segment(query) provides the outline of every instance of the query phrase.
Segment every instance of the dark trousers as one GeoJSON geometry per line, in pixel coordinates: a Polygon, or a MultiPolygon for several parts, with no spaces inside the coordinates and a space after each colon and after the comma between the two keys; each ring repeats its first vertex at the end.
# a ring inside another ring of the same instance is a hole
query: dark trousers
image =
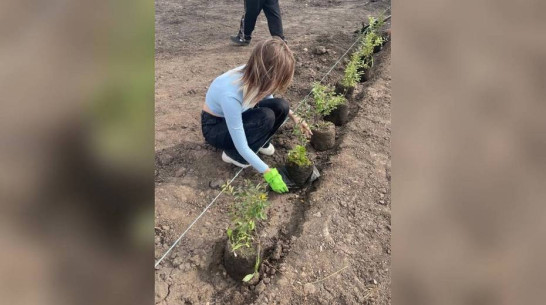
{"type": "MultiPolygon", "coordinates": [[[[274,135],[285,120],[290,110],[288,102],[280,98],[264,99],[254,107],[242,113],[243,119],[243,127],[248,145],[252,151],[257,152],[262,146],[267,147],[266,143],[274,135]]],[[[249,164],[245,160],[237,151],[229,133],[225,119],[220,117],[215,116],[203,111],[201,114],[201,128],[206,142],[215,147],[224,150],[229,157],[238,162],[244,164],[249,164]]]]}
{"type": "Polygon", "coordinates": [[[242,18],[239,32],[239,36],[246,39],[250,39],[256,23],[257,18],[262,9],[267,19],[269,29],[271,36],[277,36],[284,39],[281,13],[278,0],[245,0],[245,12],[242,18]]]}
{"type": "MultiPolygon", "coordinates": [[[[242,113],[243,126],[249,147],[256,153],[262,146],[267,147],[266,142],[274,135],[285,120],[289,112],[289,103],[283,99],[277,98],[261,100],[256,106],[242,113]]],[[[226,122],[223,117],[217,117],[203,111],[201,115],[202,125],[202,131],[206,142],[215,147],[224,150],[227,155],[233,159],[243,164],[249,164],[237,151],[228,130],[226,122]]]]}

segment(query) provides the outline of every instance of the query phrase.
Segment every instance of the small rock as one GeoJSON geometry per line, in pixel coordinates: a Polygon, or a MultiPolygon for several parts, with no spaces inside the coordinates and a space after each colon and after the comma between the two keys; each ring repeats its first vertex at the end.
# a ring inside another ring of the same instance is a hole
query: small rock
{"type": "Polygon", "coordinates": [[[380,200],[379,202],[381,205],[385,205],[385,201],[384,200],[380,200]]]}
{"type": "Polygon", "coordinates": [[[217,180],[213,180],[209,182],[209,186],[214,189],[220,189],[224,183],[225,182],[221,179],[215,179],[217,180]]]}
{"type": "Polygon", "coordinates": [[[377,285],[378,284],[377,280],[373,279],[371,279],[373,280],[369,281],[375,285],[377,285]]]}
{"type": "Polygon", "coordinates": [[[308,51],[308,48],[304,48],[303,51],[306,52],[308,51]]]}
{"type": "Polygon", "coordinates": [[[169,231],[170,230],[170,226],[166,225],[163,225],[162,228],[164,231],[169,231]]]}
{"type": "Polygon", "coordinates": [[[327,51],[325,47],[323,46],[317,46],[314,51],[315,54],[318,55],[322,55],[327,53],[327,51]]]}
{"type": "Polygon", "coordinates": [[[191,89],[186,92],[189,94],[193,94],[191,95],[196,94],[196,91],[193,89],[191,89]]]}
{"type": "Polygon", "coordinates": [[[171,155],[167,153],[166,153],[159,155],[159,161],[161,165],[167,165],[171,163],[174,159],[175,158],[171,155]]]}
{"type": "Polygon", "coordinates": [[[187,170],[185,167],[183,167],[179,168],[175,173],[175,176],[178,177],[182,177],[184,174],[185,176],[185,174],[187,170]]]}
{"type": "Polygon", "coordinates": [[[256,285],[255,290],[258,293],[260,293],[264,291],[265,289],[265,284],[262,282],[260,282],[260,283],[256,285]]]}
{"type": "Polygon", "coordinates": [[[320,211],[312,215],[318,218],[320,218],[322,215],[320,211]]]}
{"type": "Polygon", "coordinates": [[[183,262],[181,258],[179,257],[173,260],[173,266],[176,267],[180,266],[182,263],[183,262]]]}
{"type": "Polygon", "coordinates": [[[316,291],[316,289],[314,285],[310,283],[308,283],[304,285],[304,293],[307,295],[314,294],[316,291]]]}
{"type": "Polygon", "coordinates": [[[270,278],[264,278],[263,281],[264,284],[269,284],[270,282],[270,278]]]}

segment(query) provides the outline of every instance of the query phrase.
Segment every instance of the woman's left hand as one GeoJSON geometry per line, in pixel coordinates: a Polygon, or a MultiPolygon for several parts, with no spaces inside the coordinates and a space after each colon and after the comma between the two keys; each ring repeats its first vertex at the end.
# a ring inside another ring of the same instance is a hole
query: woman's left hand
{"type": "Polygon", "coordinates": [[[304,133],[306,137],[311,137],[313,134],[307,123],[303,120],[300,120],[300,121],[299,125],[302,132],[303,133],[304,133]]]}
{"type": "Polygon", "coordinates": [[[303,134],[307,137],[311,137],[313,134],[307,123],[298,116],[291,111],[290,111],[289,115],[291,116],[297,126],[298,124],[303,134]]]}

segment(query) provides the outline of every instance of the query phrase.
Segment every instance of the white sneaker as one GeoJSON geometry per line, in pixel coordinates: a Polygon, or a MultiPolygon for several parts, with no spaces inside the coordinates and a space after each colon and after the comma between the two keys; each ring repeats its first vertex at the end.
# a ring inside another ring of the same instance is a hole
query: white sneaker
{"type": "Polygon", "coordinates": [[[250,164],[242,164],[236,161],[231,158],[224,152],[222,154],[222,160],[227,163],[230,163],[242,168],[245,168],[250,166],[250,164]]]}
{"type": "Polygon", "coordinates": [[[270,143],[267,147],[259,149],[259,152],[265,155],[269,155],[270,156],[274,154],[275,150],[274,146],[270,143]]]}

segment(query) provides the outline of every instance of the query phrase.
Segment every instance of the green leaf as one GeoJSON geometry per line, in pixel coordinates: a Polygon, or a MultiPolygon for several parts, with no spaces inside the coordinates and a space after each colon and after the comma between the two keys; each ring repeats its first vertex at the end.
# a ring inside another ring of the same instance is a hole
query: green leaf
{"type": "Polygon", "coordinates": [[[251,273],[253,274],[249,274],[244,277],[242,281],[244,282],[248,282],[254,277],[255,273],[251,273]]]}

